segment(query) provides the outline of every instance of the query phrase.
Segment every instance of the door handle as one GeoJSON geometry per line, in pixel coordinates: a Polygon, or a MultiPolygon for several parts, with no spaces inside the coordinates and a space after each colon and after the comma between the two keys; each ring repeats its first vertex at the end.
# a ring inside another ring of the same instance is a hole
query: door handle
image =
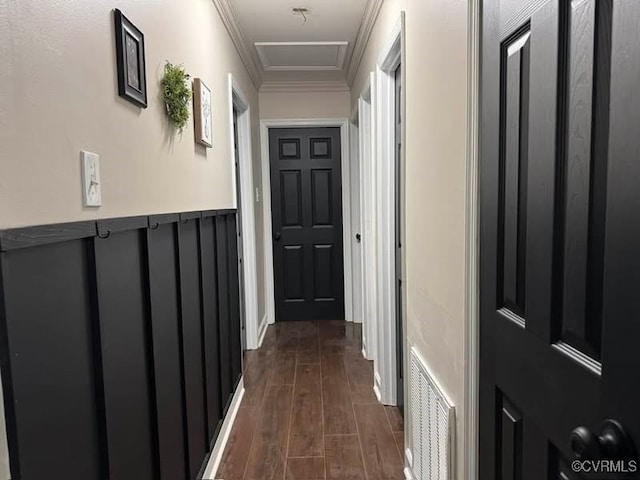
{"type": "Polygon", "coordinates": [[[279,241],[281,236],[280,232],[276,232],[274,236],[275,241],[279,241]]]}
{"type": "Polygon", "coordinates": [[[577,459],[592,460],[617,460],[630,458],[633,454],[634,448],[630,438],[620,423],[614,420],[609,419],[602,424],[597,434],[593,432],[588,428],[584,426],[580,426],[572,431],[570,440],[571,448],[577,459]]]}
{"type": "Polygon", "coordinates": [[[361,234],[359,233],[358,232],[355,236],[357,242],[360,243],[361,241],[361,234]]]}

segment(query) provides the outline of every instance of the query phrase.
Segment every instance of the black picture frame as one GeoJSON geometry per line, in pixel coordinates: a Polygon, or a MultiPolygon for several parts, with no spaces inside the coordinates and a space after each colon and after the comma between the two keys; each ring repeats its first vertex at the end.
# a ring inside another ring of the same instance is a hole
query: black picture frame
{"type": "Polygon", "coordinates": [[[119,9],[114,9],[114,16],[116,48],[118,90],[119,96],[143,108],[147,108],[147,94],[144,37],[143,33],[128,19],[122,13],[119,9]]]}

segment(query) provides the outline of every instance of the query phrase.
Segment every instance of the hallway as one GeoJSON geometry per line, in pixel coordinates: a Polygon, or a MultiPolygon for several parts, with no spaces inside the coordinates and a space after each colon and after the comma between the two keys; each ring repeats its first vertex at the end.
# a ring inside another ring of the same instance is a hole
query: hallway
{"type": "Polygon", "coordinates": [[[215,478],[227,480],[240,479],[262,480],[273,479],[368,479],[403,479],[403,420],[396,408],[381,406],[373,393],[373,373],[371,365],[361,355],[361,325],[339,321],[320,322],[286,322],[269,326],[262,348],[245,353],[244,380],[246,391],[217,474],[215,478]]]}

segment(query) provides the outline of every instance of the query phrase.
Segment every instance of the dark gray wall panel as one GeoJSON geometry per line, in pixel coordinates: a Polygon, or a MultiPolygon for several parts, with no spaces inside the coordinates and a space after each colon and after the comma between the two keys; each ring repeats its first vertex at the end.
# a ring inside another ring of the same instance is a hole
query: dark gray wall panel
{"type": "Polygon", "coordinates": [[[199,245],[197,223],[193,219],[179,224],[180,289],[181,293],[181,318],[182,328],[184,380],[188,441],[190,478],[195,478],[200,469],[203,458],[208,448],[208,440],[206,430],[206,415],[202,342],[202,333],[200,268],[199,245]]]}
{"type": "Polygon", "coordinates": [[[240,295],[239,288],[238,241],[236,219],[236,215],[227,215],[227,222],[228,228],[227,232],[229,248],[229,262],[228,266],[229,286],[230,310],[230,329],[231,363],[231,390],[235,391],[237,385],[241,375],[242,350],[241,341],[240,295]]]}
{"type": "Polygon", "coordinates": [[[203,470],[240,377],[242,365],[237,230],[236,211],[222,210],[124,218],[0,231],[0,352],[12,477],[20,480],[63,478],[73,480],[177,480],[196,479],[203,470]]]}
{"type": "Polygon", "coordinates": [[[133,230],[109,235],[107,239],[96,238],[95,243],[95,256],[106,419],[109,459],[109,471],[112,478],[125,480],[156,479],[155,421],[152,374],[151,366],[148,361],[146,329],[148,320],[145,254],[140,230],[133,230]]]}
{"type": "Polygon", "coordinates": [[[221,404],[223,408],[223,414],[226,414],[231,396],[232,390],[231,365],[230,330],[230,319],[229,288],[228,265],[227,220],[225,216],[217,216],[216,221],[217,276],[218,286],[218,304],[220,360],[220,392],[221,404]]]}
{"type": "Polygon", "coordinates": [[[71,480],[96,480],[104,478],[105,466],[101,464],[101,452],[105,452],[101,441],[99,412],[101,404],[96,383],[100,381],[100,372],[95,369],[92,321],[95,300],[91,275],[93,268],[89,259],[89,240],[74,240],[4,253],[2,259],[5,308],[5,343],[2,347],[3,357],[3,377],[9,441],[12,458],[12,476],[26,480],[40,480],[44,478],[63,478],[71,480]]]}
{"type": "Polygon", "coordinates": [[[175,224],[164,224],[148,231],[149,292],[152,321],[153,352],[156,387],[156,403],[159,459],[160,463],[160,476],[162,480],[184,480],[186,476],[185,409],[183,401],[180,341],[177,257],[175,230],[175,224]]]}
{"type": "Polygon", "coordinates": [[[220,395],[220,373],[218,307],[217,274],[215,227],[215,219],[210,217],[201,219],[200,237],[202,268],[202,293],[205,365],[206,379],[208,425],[208,438],[213,441],[219,428],[222,417],[222,409],[220,395]]]}

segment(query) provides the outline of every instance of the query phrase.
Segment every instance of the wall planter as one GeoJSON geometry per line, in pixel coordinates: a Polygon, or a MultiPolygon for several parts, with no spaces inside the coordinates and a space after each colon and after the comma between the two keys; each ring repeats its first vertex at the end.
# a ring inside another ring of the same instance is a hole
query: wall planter
{"type": "Polygon", "coordinates": [[[182,65],[174,65],[169,62],[165,64],[163,79],[161,81],[162,92],[166,107],[166,111],[169,121],[181,134],[188,122],[190,114],[190,110],[189,106],[192,94],[189,82],[190,76],[185,70],[182,65]]]}

